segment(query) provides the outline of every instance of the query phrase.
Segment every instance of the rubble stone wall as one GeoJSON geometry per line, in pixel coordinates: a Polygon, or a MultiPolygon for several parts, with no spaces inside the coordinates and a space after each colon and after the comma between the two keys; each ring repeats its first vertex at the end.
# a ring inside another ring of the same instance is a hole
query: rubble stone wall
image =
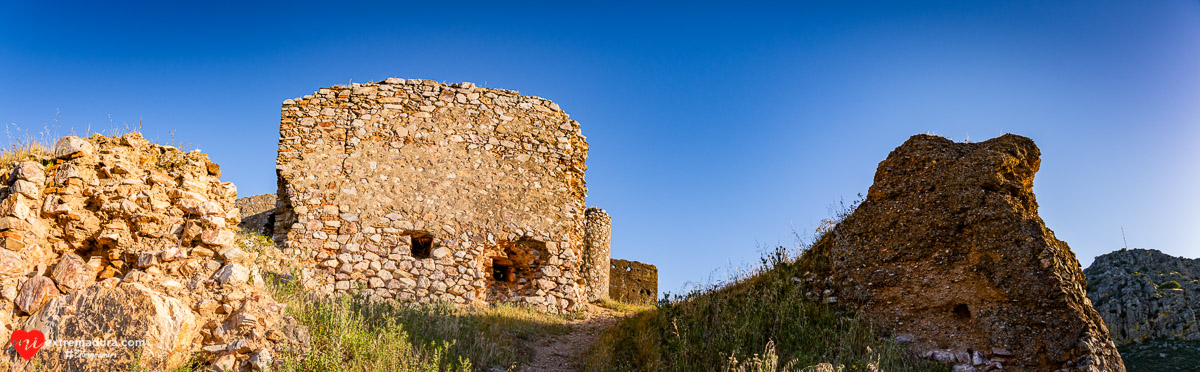
{"type": "Polygon", "coordinates": [[[277,199],[275,194],[263,194],[239,198],[236,201],[236,205],[240,211],[241,221],[238,226],[244,231],[253,232],[262,235],[269,236],[273,234],[275,217],[273,217],[277,199]]]}
{"type": "Polygon", "coordinates": [[[288,319],[267,288],[257,261],[265,250],[245,251],[235,233],[240,213],[235,206],[236,186],[220,180],[220,168],[199,151],[185,152],[169,146],[154,145],[135,132],[119,136],[64,137],[55,144],[52,154],[32,156],[22,161],[0,165],[0,341],[4,351],[0,365],[18,360],[8,339],[17,330],[42,332],[47,340],[145,340],[145,345],[128,347],[105,345],[81,349],[89,353],[112,354],[102,359],[73,358],[63,345],[46,345],[28,365],[40,365],[50,370],[175,370],[195,352],[232,370],[248,371],[255,360],[259,369],[271,367],[270,356],[295,338],[280,333],[288,319]]]}
{"type": "Polygon", "coordinates": [[[588,300],[596,300],[608,297],[609,290],[610,262],[611,254],[610,250],[611,218],[602,208],[590,207],[585,211],[585,234],[584,262],[581,271],[587,284],[586,293],[588,300]]]}
{"type": "Polygon", "coordinates": [[[612,258],[610,274],[609,297],[613,299],[628,303],[655,303],[657,299],[657,268],[653,265],[638,262],[612,258]]]}
{"type": "Polygon", "coordinates": [[[470,83],[446,85],[429,80],[391,78],[382,82],[325,88],[305,97],[283,101],[277,164],[279,198],[274,235],[289,254],[297,255],[314,267],[311,273],[322,292],[362,291],[374,297],[421,301],[440,300],[461,303],[521,302],[552,312],[581,309],[586,283],[580,275],[584,233],[585,163],[588,147],[578,125],[553,102],[504,90],[479,88],[470,83]]]}

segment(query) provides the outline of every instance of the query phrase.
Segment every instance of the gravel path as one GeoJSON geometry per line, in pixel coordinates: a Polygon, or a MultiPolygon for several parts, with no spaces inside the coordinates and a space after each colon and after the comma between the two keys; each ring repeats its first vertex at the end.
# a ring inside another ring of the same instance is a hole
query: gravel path
{"type": "Polygon", "coordinates": [[[587,310],[588,315],[586,319],[568,321],[570,332],[562,335],[551,335],[539,340],[534,340],[530,343],[534,350],[533,359],[520,370],[526,372],[561,371],[569,371],[578,369],[584,352],[597,340],[601,331],[613,325],[619,317],[629,315],[605,308],[589,304],[587,310]]]}

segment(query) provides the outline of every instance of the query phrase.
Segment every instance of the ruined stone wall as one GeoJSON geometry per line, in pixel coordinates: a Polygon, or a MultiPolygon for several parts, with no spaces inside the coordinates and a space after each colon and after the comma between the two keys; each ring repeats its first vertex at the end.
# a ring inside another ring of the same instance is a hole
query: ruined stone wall
{"type": "Polygon", "coordinates": [[[285,251],[310,262],[320,290],[345,292],[360,289],[375,297],[422,301],[441,300],[462,303],[520,302],[550,311],[579,310],[585,297],[579,270],[583,246],[586,143],[577,124],[553,102],[505,90],[480,88],[468,83],[445,85],[429,80],[389,78],[383,82],[326,88],[301,98],[283,101],[277,169],[279,182],[275,238],[284,244],[285,251]]]}
{"type": "Polygon", "coordinates": [[[234,232],[240,216],[235,204],[236,186],[220,180],[220,168],[203,153],[152,144],[135,132],[119,136],[63,137],[54,145],[53,154],[34,155],[13,164],[0,164],[0,341],[0,367],[18,360],[8,339],[17,330],[42,332],[46,340],[145,340],[146,345],[125,346],[99,345],[69,349],[109,356],[102,358],[73,358],[66,345],[46,345],[25,365],[51,370],[174,370],[188,362],[192,353],[225,370],[270,369],[272,356],[284,349],[299,350],[285,340],[300,340],[298,333],[284,334],[284,324],[293,324],[265,286],[258,260],[281,261],[263,256],[269,249],[245,250],[234,232]]]}
{"type": "Polygon", "coordinates": [[[602,209],[590,206],[585,213],[585,237],[584,260],[581,270],[586,286],[586,293],[588,300],[596,300],[608,297],[610,280],[610,251],[611,217],[602,209]]]}
{"type": "Polygon", "coordinates": [[[247,232],[251,232],[267,236],[272,235],[274,230],[274,212],[276,205],[277,197],[273,194],[263,194],[239,198],[236,201],[236,205],[240,211],[241,221],[238,226],[247,232]]]}
{"type": "Polygon", "coordinates": [[[609,282],[609,298],[628,303],[655,303],[657,299],[657,268],[653,265],[638,262],[612,258],[609,282]]]}

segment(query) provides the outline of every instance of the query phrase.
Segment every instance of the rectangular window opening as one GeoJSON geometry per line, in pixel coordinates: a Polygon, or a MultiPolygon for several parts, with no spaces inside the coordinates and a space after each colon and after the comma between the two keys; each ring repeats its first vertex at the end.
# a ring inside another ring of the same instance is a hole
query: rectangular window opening
{"type": "Polygon", "coordinates": [[[426,259],[430,257],[432,250],[433,240],[433,236],[428,234],[415,234],[411,236],[411,253],[414,258],[421,259],[426,259]]]}
{"type": "Polygon", "coordinates": [[[500,282],[507,282],[512,283],[516,282],[512,261],[507,258],[501,257],[492,257],[492,276],[495,281],[500,282]]]}

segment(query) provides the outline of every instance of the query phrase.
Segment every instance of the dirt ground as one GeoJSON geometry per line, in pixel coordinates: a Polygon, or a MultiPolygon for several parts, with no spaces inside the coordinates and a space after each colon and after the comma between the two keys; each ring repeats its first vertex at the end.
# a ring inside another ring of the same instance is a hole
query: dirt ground
{"type": "Polygon", "coordinates": [[[569,321],[570,332],[562,335],[550,335],[542,339],[530,341],[534,351],[533,359],[520,370],[524,372],[562,371],[570,371],[579,369],[583,353],[596,341],[602,330],[613,325],[618,318],[630,315],[591,304],[587,308],[587,318],[569,321]]]}

